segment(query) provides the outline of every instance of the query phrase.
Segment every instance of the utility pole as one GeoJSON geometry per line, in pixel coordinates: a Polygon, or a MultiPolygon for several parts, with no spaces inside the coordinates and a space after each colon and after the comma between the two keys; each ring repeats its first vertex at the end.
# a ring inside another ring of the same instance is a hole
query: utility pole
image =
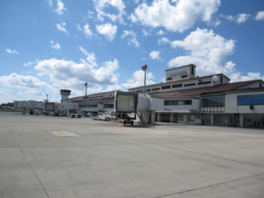
{"type": "Polygon", "coordinates": [[[143,67],[142,65],[142,70],[145,71],[144,78],[144,97],[146,93],[146,75],[147,65],[146,63],[143,67]]]}

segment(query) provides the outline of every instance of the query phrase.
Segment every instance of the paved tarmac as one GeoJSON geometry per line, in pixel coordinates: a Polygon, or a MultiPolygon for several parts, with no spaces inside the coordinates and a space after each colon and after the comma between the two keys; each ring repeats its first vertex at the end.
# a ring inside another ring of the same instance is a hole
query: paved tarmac
{"type": "Polygon", "coordinates": [[[163,197],[168,198],[212,198],[264,198],[264,130],[208,126],[187,126],[174,124],[158,125],[147,127],[124,127],[120,124],[108,122],[91,120],[87,118],[75,119],[63,117],[37,116],[23,115],[19,113],[12,113],[0,112],[0,198],[7,198],[153,198],[163,197]]]}

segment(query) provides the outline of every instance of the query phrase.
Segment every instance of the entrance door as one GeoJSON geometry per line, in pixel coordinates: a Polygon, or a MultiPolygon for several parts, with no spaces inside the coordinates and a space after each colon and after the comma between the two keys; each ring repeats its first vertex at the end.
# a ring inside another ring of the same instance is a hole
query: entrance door
{"type": "Polygon", "coordinates": [[[174,114],[173,117],[173,121],[174,123],[178,123],[178,114],[174,114]]]}

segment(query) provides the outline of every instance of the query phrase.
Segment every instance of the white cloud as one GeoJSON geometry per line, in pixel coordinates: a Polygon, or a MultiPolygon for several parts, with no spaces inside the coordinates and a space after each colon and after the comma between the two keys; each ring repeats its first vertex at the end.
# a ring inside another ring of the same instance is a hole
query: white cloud
{"type": "Polygon", "coordinates": [[[66,28],[66,24],[67,23],[63,22],[60,24],[56,24],[56,26],[58,30],[63,32],[67,34],[68,35],[69,34],[66,28]]]}
{"type": "Polygon", "coordinates": [[[151,59],[155,60],[159,60],[160,58],[160,52],[158,51],[151,51],[149,55],[151,58],[151,59]]]}
{"type": "Polygon", "coordinates": [[[158,43],[159,45],[164,44],[170,43],[169,39],[165,37],[160,38],[162,39],[158,39],[158,43]]]}
{"type": "Polygon", "coordinates": [[[92,31],[90,29],[89,24],[85,24],[83,28],[83,30],[85,34],[87,37],[91,37],[92,35],[92,31]]]}
{"type": "Polygon", "coordinates": [[[86,60],[80,59],[82,60],[78,63],[71,61],[55,59],[56,58],[39,61],[38,62],[34,69],[36,70],[39,76],[47,77],[52,82],[53,86],[62,88],[67,88],[75,90],[79,90],[82,86],[83,82],[87,82],[94,85],[93,87],[101,85],[113,85],[118,83],[118,79],[115,73],[119,67],[119,63],[117,59],[110,61],[104,62],[102,66],[98,67],[95,61],[95,57],[93,53],[89,53],[84,49],[80,46],[80,50],[88,56],[86,60]]]}
{"type": "Polygon", "coordinates": [[[147,25],[153,27],[164,27],[168,30],[173,31],[177,31],[182,32],[187,29],[193,26],[195,22],[199,17],[203,22],[208,22],[211,20],[211,16],[217,11],[220,4],[220,0],[179,0],[175,1],[163,0],[153,0],[151,4],[152,5],[148,5],[144,2],[137,7],[134,13],[129,18],[134,22],[140,22],[144,25],[147,25]]]}
{"type": "Polygon", "coordinates": [[[169,67],[191,64],[192,63],[197,65],[197,75],[201,76],[213,74],[218,73],[223,73],[231,78],[232,81],[246,80],[260,78],[264,79],[264,77],[259,73],[249,73],[245,76],[235,68],[236,64],[231,61],[226,61],[227,57],[233,54],[235,46],[235,40],[228,40],[219,35],[215,34],[212,30],[202,29],[197,28],[196,30],[192,32],[183,40],[170,41],[164,37],[161,43],[165,44],[170,43],[171,47],[175,48],[180,47],[187,51],[187,56],[179,56],[170,60],[168,63],[169,67]]]}
{"type": "Polygon", "coordinates": [[[144,37],[150,36],[151,35],[151,31],[146,31],[148,30],[144,29],[142,31],[144,37]]]}
{"type": "Polygon", "coordinates": [[[61,0],[57,0],[57,9],[55,10],[57,14],[61,15],[65,13],[63,13],[66,9],[65,10],[64,5],[62,1],[61,0]]]}
{"type": "Polygon", "coordinates": [[[251,15],[249,14],[241,13],[243,14],[238,14],[237,19],[237,23],[240,24],[245,22],[249,19],[251,15]]]}
{"type": "Polygon", "coordinates": [[[24,91],[20,93],[21,97],[25,97],[30,96],[30,97],[35,99],[36,97],[38,98],[44,95],[42,93],[53,92],[57,89],[55,89],[50,85],[47,83],[42,81],[37,78],[32,76],[28,76],[20,75],[16,73],[13,73],[8,76],[1,76],[0,79],[0,84],[8,90],[10,89],[14,90],[15,89],[22,90],[24,91]]]}
{"type": "Polygon", "coordinates": [[[53,0],[47,0],[48,3],[51,8],[53,4],[53,0]]]}
{"type": "Polygon", "coordinates": [[[28,61],[30,62],[24,63],[24,67],[30,67],[34,64],[36,64],[36,62],[32,61],[28,61]]]}
{"type": "Polygon", "coordinates": [[[77,24],[77,28],[78,30],[83,32],[86,36],[86,37],[90,37],[90,39],[93,35],[93,32],[92,32],[88,23],[84,25],[83,28],[79,25],[81,24],[77,24]]]}
{"type": "Polygon", "coordinates": [[[123,18],[124,13],[125,15],[125,6],[122,0],[94,0],[95,7],[96,13],[97,11],[97,16],[100,21],[104,21],[104,17],[106,17],[108,18],[114,22],[116,22],[116,20],[119,20],[120,23],[124,23],[123,18]],[[118,13],[117,14],[113,14],[113,11],[111,14],[104,11],[106,7],[107,8],[110,6],[116,9],[117,9],[118,13]]]}
{"type": "Polygon", "coordinates": [[[6,52],[9,54],[13,54],[11,55],[18,54],[18,51],[16,50],[6,49],[6,52]]]}
{"type": "MultiPolygon", "coordinates": [[[[123,86],[128,89],[129,88],[141,86],[145,85],[144,84],[144,76],[145,72],[142,70],[138,70],[133,73],[133,77],[127,80],[127,82],[122,84],[122,86],[123,86]]],[[[146,84],[148,85],[156,83],[153,81],[154,77],[152,73],[151,72],[147,72],[146,80],[146,84]]]]}
{"type": "Polygon", "coordinates": [[[12,102],[16,99],[13,95],[10,90],[6,89],[0,89],[0,93],[1,97],[0,100],[0,104],[5,103],[12,102]]]}
{"type": "Polygon", "coordinates": [[[183,40],[178,40],[170,42],[167,38],[163,38],[164,43],[169,42],[173,48],[181,47],[189,53],[185,56],[180,56],[173,59],[169,61],[169,67],[180,65],[185,65],[190,63],[194,63],[200,66],[197,69],[199,75],[203,75],[215,73],[229,73],[228,64],[225,60],[228,56],[232,54],[235,46],[235,40],[227,40],[219,35],[215,34],[212,30],[202,29],[197,28],[196,30],[192,32],[183,40]]]}
{"type": "Polygon", "coordinates": [[[221,17],[233,22],[236,22],[237,24],[241,24],[247,21],[251,16],[250,14],[240,13],[242,14],[235,15],[237,16],[227,15],[221,15],[221,17]]]}
{"type": "Polygon", "coordinates": [[[61,47],[59,43],[55,43],[53,40],[51,41],[50,42],[51,45],[50,45],[52,49],[58,50],[62,48],[61,47]]]}
{"type": "Polygon", "coordinates": [[[137,41],[137,37],[135,32],[133,31],[124,30],[122,35],[121,36],[122,40],[123,39],[127,37],[129,37],[128,41],[128,45],[134,45],[135,47],[139,47],[139,42],[137,41]]]}
{"type": "Polygon", "coordinates": [[[100,25],[96,25],[96,28],[98,33],[103,35],[107,37],[106,38],[110,41],[112,41],[114,38],[117,32],[117,26],[113,25],[109,23],[105,23],[107,24],[100,25]]]}
{"type": "Polygon", "coordinates": [[[94,53],[89,53],[82,47],[80,47],[81,52],[86,56],[88,56],[86,58],[87,62],[93,66],[98,66],[96,62],[96,58],[94,53]]]}
{"type": "Polygon", "coordinates": [[[160,30],[157,32],[157,35],[164,35],[166,33],[164,31],[160,30]]]}
{"type": "Polygon", "coordinates": [[[264,20],[264,11],[259,11],[256,15],[255,20],[264,20]]]}

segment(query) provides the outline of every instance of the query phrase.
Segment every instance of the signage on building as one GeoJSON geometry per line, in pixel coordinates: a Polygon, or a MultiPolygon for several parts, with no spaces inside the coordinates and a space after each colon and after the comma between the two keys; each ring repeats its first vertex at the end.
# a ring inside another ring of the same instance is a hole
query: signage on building
{"type": "Polygon", "coordinates": [[[170,78],[174,77],[175,76],[183,75],[187,75],[187,71],[186,70],[184,71],[180,71],[172,73],[167,73],[167,79],[170,78]]]}

